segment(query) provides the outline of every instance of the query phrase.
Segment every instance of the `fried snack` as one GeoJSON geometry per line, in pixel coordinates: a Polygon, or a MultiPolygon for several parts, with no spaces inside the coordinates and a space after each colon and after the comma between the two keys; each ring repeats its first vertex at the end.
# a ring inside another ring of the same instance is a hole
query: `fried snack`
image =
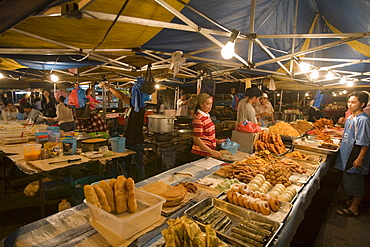
{"type": "Polygon", "coordinates": [[[255,141],[254,148],[255,151],[266,151],[264,150],[271,152],[271,153],[280,154],[285,153],[286,149],[282,140],[280,136],[272,133],[267,133],[261,132],[258,139],[255,141]]]}
{"type": "Polygon", "coordinates": [[[116,204],[116,210],[118,214],[123,213],[127,211],[127,201],[126,182],[126,178],[122,175],[117,177],[117,180],[114,185],[115,200],[116,204]]]}
{"type": "Polygon", "coordinates": [[[112,187],[104,180],[103,180],[99,182],[99,186],[101,187],[105,194],[109,205],[111,209],[111,212],[114,212],[116,210],[114,194],[112,187]]]}
{"type": "Polygon", "coordinates": [[[101,208],[105,211],[109,213],[111,212],[111,208],[109,204],[105,193],[101,187],[97,184],[93,185],[94,190],[96,194],[101,205],[101,208]]]}
{"type": "Polygon", "coordinates": [[[128,196],[127,203],[128,211],[132,213],[135,213],[137,210],[137,203],[134,191],[135,187],[135,184],[133,179],[132,178],[128,178],[126,181],[126,187],[128,196]]]}
{"type": "Polygon", "coordinates": [[[113,190],[114,190],[114,184],[117,180],[118,179],[112,178],[111,178],[108,183],[113,190]]]}
{"type": "Polygon", "coordinates": [[[295,136],[300,136],[300,135],[297,130],[293,128],[290,124],[283,122],[279,122],[274,125],[270,127],[269,126],[270,133],[276,134],[279,135],[292,136],[297,137],[295,136]]]}
{"type": "Polygon", "coordinates": [[[101,204],[100,203],[97,195],[92,185],[85,185],[83,189],[84,189],[84,196],[85,194],[86,201],[94,205],[99,208],[101,208],[101,204]]]}
{"type": "Polygon", "coordinates": [[[300,152],[301,151],[295,150],[297,151],[294,151],[285,155],[285,156],[304,160],[309,160],[310,156],[309,156],[305,154],[300,152]]]}

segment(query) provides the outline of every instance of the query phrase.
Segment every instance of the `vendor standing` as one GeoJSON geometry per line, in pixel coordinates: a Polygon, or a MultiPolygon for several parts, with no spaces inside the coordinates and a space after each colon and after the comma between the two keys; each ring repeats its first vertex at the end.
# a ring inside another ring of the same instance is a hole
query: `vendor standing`
{"type": "Polygon", "coordinates": [[[257,88],[247,88],[245,92],[245,98],[239,101],[238,105],[237,118],[237,122],[239,123],[245,121],[245,120],[258,124],[258,122],[256,116],[255,110],[252,105],[255,104],[262,95],[262,91],[257,88]]]}
{"type": "Polygon", "coordinates": [[[310,106],[308,112],[308,121],[313,122],[314,122],[320,119],[322,115],[319,108],[314,106],[314,100],[311,100],[310,102],[310,106]]]}
{"type": "Polygon", "coordinates": [[[364,175],[367,175],[369,171],[370,157],[370,153],[369,149],[370,143],[370,117],[362,111],[366,106],[368,102],[368,94],[361,92],[354,92],[349,95],[348,102],[348,108],[352,114],[348,118],[345,123],[344,131],[329,129],[322,131],[343,135],[338,157],[335,164],[335,168],[343,171],[342,178],[341,188],[346,196],[349,196],[345,201],[339,201],[347,206],[345,208],[335,211],[337,215],[357,218],[359,215],[359,206],[364,194],[365,189],[364,182],[364,175]]]}
{"type": "Polygon", "coordinates": [[[216,135],[215,126],[210,117],[209,112],[211,111],[213,103],[213,99],[209,94],[201,93],[194,98],[194,104],[195,108],[194,112],[195,112],[192,124],[193,126],[193,139],[194,143],[191,152],[193,155],[194,160],[202,158],[209,156],[219,158],[221,157],[221,153],[216,150],[216,144],[221,144],[225,139],[216,140],[216,135]]]}
{"type": "Polygon", "coordinates": [[[257,119],[261,124],[259,124],[263,127],[269,127],[269,125],[270,123],[275,124],[275,121],[273,115],[274,110],[271,103],[268,98],[268,95],[265,93],[263,93],[256,105],[255,108],[257,119]]]}
{"type": "Polygon", "coordinates": [[[129,113],[127,113],[128,117],[126,121],[125,126],[124,136],[126,139],[126,147],[131,150],[137,152],[131,156],[133,156],[133,160],[136,168],[137,174],[135,181],[137,182],[145,179],[145,167],[143,162],[144,148],[144,139],[143,130],[145,110],[145,106],[143,97],[143,93],[141,92],[141,88],[144,82],[144,78],[138,77],[132,89],[131,98],[123,93],[110,85],[106,82],[99,83],[99,86],[107,89],[116,97],[128,105],[130,105],[129,113]]]}
{"type": "Polygon", "coordinates": [[[191,99],[192,98],[187,99],[187,95],[186,94],[182,94],[180,98],[177,102],[177,109],[176,116],[188,116],[189,114],[189,106],[191,99]]]}
{"type": "Polygon", "coordinates": [[[51,122],[53,121],[57,121],[60,127],[60,129],[66,132],[70,131],[74,131],[76,129],[76,125],[75,121],[73,117],[73,113],[71,108],[64,104],[65,98],[64,96],[60,96],[57,100],[59,103],[56,108],[56,114],[57,116],[53,118],[47,118],[47,120],[51,122]]]}
{"type": "MultiPolygon", "coordinates": [[[[42,111],[44,116],[49,118],[53,118],[57,116],[56,113],[56,102],[55,98],[51,95],[50,91],[46,89],[44,89],[42,94],[43,96],[41,101],[42,111]]],[[[55,124],[55,121],[50,121],[49,120],[48,125],[52,125],[55,124]]]]}

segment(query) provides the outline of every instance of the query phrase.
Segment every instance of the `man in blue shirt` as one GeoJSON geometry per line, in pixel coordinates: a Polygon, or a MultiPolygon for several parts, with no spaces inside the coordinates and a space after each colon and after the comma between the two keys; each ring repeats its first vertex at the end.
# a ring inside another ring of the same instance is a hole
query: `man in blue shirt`
{"type": "Polygon", "coordinates": [[[336,214],[342,216],[355,217],[359,217],[359,206],[365,190],[363,176],[368,174],[370,161],[370,152],[369,148],[370,142],[370,118],[363,110],[367,104],[369,96],[365,93],[361,92],[354,92],[349,95],[348,102],[348,108],[352,113],[346,121],[344,131],[342,131],[327,129],[326,132],[331,132],[342,136],[342,140],[338,157],[334,167],[344,172],[341,185],[345,195],[350,196],[344,201],[340,201],[348,206],[349,207],[336,211],[336,214]]]}

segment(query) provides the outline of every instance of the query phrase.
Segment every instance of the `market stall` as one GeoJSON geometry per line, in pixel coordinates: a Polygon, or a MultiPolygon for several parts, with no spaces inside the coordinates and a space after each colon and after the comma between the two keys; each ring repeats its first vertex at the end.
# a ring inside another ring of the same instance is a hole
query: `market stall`
{"type": "MultiPolygon", "coordinates": [[[[100,233],[91,226],[91,217],[90,212],[85,203],[33,223],[23,227],[9,236],[5,241],[5,246],[11,246],[21,240],[24,243],[29,243],[36,244],[47,241],[57,245],[67,242],[72,245],[82,242],[87,243],[91,246],[109,246],[114,241],[123,241],[123,238],[105,240],[100,233]],[[78,218],[78,223],[76,226],[75,221],[68,220],[68,217],[78,218]],[[63,225],[63,230],[57,228],[57,225],[63,225]],[[73,234],[61,234],[64,232],[73,232],[73,234]],[[37,239],[32,237],[38,235],[37,239]],[[43,230],[48,228],[48,232],[43,230]]],[[[320,163],[316,171],[302,187],[290,210],[284,219],[282,227],[271,242],[271,246],[284,246],[289,243],[304,216],[304,211],[310,203],[312,197],[319,188],[320,180],[328,169],[330,156],[320,163]]],[[[215,160],[211,158],[192,163],[185,164],[152,177],[136,184],[137,187],[142,187],[151,183],[159,181],[169,184],[176,184],[182,181],[196,181],[210,175],[219,170],[223,161],[215,160]]],[[[161,236],[160,232],[163,228],[167,228],[165,223],[160,226],[152,229],[148,232],[144,231],[137,235],[137,239],[131,239],[133,246],[148,246],[154,242],[160,241],[161,236]]],[[[181,216],[185,210],[197,203],[203,198],[191,200],[175,212],[171,213],[169,218],[173,218],[181,216]]]]}

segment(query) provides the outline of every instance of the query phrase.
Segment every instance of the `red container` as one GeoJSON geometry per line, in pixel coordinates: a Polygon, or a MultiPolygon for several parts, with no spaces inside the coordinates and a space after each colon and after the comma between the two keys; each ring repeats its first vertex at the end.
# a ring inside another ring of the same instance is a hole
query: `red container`
{"type": "Polygon", "coordinates": [[[119,116],[116,118],[117,120],[118,125],[125,125],[126,120],[127,119],[121,116],[119,116]]]}

